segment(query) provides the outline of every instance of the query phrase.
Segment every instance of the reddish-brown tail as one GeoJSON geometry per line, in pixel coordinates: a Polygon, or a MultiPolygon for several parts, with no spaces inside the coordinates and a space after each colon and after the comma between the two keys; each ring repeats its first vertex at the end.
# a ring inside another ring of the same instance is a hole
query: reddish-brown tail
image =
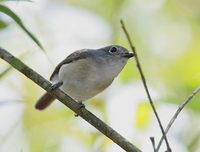
{"type": "Polygon", "coordinates": [[[47,93],[45,93],[37,102],[35,106],[36,109],[41,110],[42,110],[49,106],[55,99],[54,97],[47,93]]]}

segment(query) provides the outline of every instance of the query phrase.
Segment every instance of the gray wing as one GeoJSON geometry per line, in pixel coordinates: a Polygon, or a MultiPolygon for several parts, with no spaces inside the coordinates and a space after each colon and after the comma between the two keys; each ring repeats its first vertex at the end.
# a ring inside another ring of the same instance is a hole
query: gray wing
{"type": "Polygon", "coordinates": [[[55,75],[58,74],[59,71],[62,65],[71,63],[77,60],[82,59],[88,57],[89,53],[90,55],[91,50],[87,49],[84,49],[76,51],[71,54],[61,62],[58,64],[50,77],[50,80],[52,80],[55,75]]]}

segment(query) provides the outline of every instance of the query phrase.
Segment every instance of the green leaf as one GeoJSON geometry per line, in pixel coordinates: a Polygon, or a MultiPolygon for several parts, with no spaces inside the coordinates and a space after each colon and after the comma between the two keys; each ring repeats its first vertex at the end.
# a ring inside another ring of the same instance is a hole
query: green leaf
{"type": "Polygon", "coordinates": [[[137,105],[136,114],[136,124],[138,129],[144,129],[148,124],[149,123],[151,114],[150,115],[151,111],[151,108],[148,102],[142,102],[137,105]]]}
{"type": "Polygon", "coordinates": [[[6,69],[1,73],[0,74],[0,79],[4,77],[12,68],[10,65],[7,69],[6,69]]]}
{"type": "Polygon", "coordinates": [[[7,27],[8,25],[6,22],[0,19],[0,30],[1,30],[7,27]]]}
{"type": "Polygon", "coordinates": [[[44,51],[44,48],[43,47],[37,38],[26,28],[21,20],[12,10],[5,6],[0,4],[0,12],[1,12],[7,15],[13,19],[24,31],[40,48],[44,51]]]}

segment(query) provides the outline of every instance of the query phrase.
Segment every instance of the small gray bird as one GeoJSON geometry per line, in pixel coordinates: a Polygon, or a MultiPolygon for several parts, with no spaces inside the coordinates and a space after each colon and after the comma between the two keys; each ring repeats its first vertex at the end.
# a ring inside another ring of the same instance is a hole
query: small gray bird
{"type": "MultiPolygon", "coordinates": [[[[133,52],[128,52],[128,50],[121,46],[114,45],[110,45],[99,49],[84,49],[76,51],[70,55],[59,64],[55,69],[50,78],[52,82],[52,88],[56,89],[58,87],[75,100],[80,103],[95,96],[96,95],[101,92],[111,84],[116,76],[118,75],[126,64],[128,59],[134,56],[133,52]]],[[[37,102],[35,106],[36,109],[43,110],[55,100],[55,98],[46,92],[37,102]]]]}

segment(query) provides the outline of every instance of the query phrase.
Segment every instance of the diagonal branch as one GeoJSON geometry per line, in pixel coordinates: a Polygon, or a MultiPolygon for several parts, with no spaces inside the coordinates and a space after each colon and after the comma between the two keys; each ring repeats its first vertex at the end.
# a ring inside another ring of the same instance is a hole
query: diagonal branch
{"type": "Polygon", "coordinates": [[[128,40],[130,46],[135,56],[136,65],[139,71],[140,75],[142,79],[143,84],[148,98],[151,106],[156,117],[159,124],[159,126],[160,128],[166,143],[167,149],[168,152],[171,152],[171,149],[168,142],[167,138],[165,134],[165,132],[162,125],[161,121],[157,112],[152,99],[149,92],[147,85],[146,80],[141,67],[138,56],[137,55],[136,49],[135,49],[134,45],[133,45],[130,37],[128,31],[127,31],[125,26],[123,20],[119,21],[121,22],[122,29],[123,29],[126,36],[128,40]]]}
{"type": "MultiPolygon", "coordinates": [[[[165,135],[167,134],[172,125],[175,121],[178,116],[183,109],[189,102],[194,96],[200,92],[200,86],[192,92],[192,94],[187,97],[179,107],[175,113],[167,126],[167,128],[165,130],[165,135]]],[[[163,135],[159,142],[157,147],[156,150],[159,151],[161,145],[164,138],[163,135]]]]}
{"type": "MultiPolygon", "coordinates": [[[[56,98],[65,105],[93,126],[118,145],[126,151],[129,152],[142,152],[139,149],[128,141],[118,133],[98,118],[93,114],[87,110],[88,109],[82,108],[80,110],[80,105],[70,97],[63,92],[63,91],[59,89],[53,90],[55,91],[49,92],[49,93],[56,98]]],[[[8,62],[9,64],[22,73],[27,77],[33,81],[46,91],[48,91],[50,86],[51,86],[51,83],[45,79],[26,65],[16,58],[11,54],[5,50],[0,47],[0,57],[4,60],[8,62]]]]}

